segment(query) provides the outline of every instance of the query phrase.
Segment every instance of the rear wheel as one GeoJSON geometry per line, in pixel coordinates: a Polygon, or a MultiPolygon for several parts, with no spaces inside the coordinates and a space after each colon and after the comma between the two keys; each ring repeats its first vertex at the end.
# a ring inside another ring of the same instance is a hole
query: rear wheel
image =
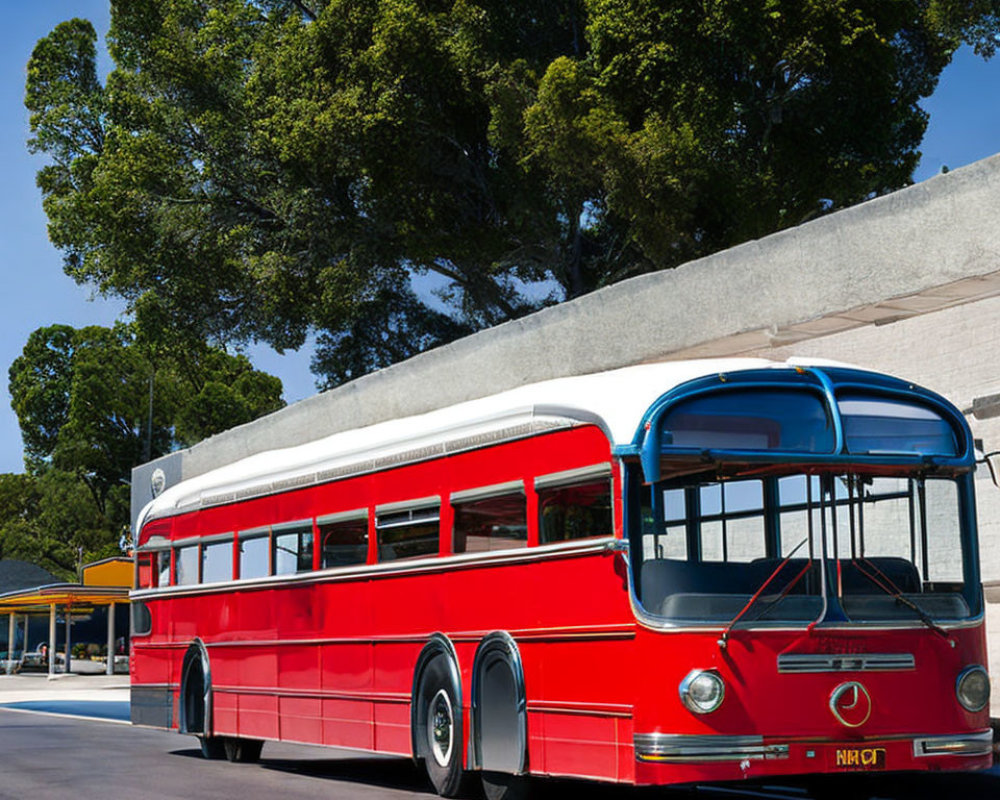
{"type": "Polygon", "coordinates": [[[422,706],[420,716],[423,730],[417,732],[421,740],[425,766],[429,778],[437,793],[444,797],[454,797],[462,791],[465,774],[462,765],[461,753],[463,740],[461,723],[462,713],[449,662],[446,657],[436,657],[429,663],[422,674],[420,682],[419,701],[422,706]]]}
{"type": "Polygon", "coordinates": [[[223,758],[226,754],[223,740],[218,737],[198,736],[201,753],[204,758],[213,760],[223,758]]]}
{"type": "Polygon", "coordinates": [[[231,762],[240,763],[249,763],[258,761],[262,750],[263,741],[233,737],[223,737],[225,757],[231,762]]]}
{"type": "Polygon", "coordinates": [[[533,796],[533,783],[527,775],[517,775],[506,773],[483,771],[481,777],[483,790],[486,800],[527,800],[533,796]]]}

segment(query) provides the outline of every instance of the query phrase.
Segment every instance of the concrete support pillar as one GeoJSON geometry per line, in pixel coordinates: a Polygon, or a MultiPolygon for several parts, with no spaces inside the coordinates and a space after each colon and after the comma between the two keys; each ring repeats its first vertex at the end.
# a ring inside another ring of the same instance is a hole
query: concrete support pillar
{"type": "Polygon", "coordinates": [[[56,652],[56,604],[50,604],[49,625],[49,631],[47,651],[48,657],[48,674],[50,678],[55,674],[56,652]]]}
{"type": "Polygon", "coordinates": [[[30,619],[29,614],[25,613],[23,621],[24,625],[24,633],[22,645],[22,654],[30,651],[29,642],[29,621],[30,619]]]}
{"type": "Polygon", "coordinates": [[[71,636],[72,614],[71,606],[67,606],[65,610],[65,674],[71,674],[71,636]]]}
{"type": "Polygon", "coordinates": [[[116,604],[112,601],[108,607],[107,638],[107,654],[106,675],[113,675],[114,670],[115,648],[115,612],[116,604]]]}
{"type": "Polygon", "coordinates": [[[15,615],[12,611],[8,616],[8,634],[7,657],[6,674],[10,675],[13,671],[15,642],[16,636],[16,619],[15,615]]]}

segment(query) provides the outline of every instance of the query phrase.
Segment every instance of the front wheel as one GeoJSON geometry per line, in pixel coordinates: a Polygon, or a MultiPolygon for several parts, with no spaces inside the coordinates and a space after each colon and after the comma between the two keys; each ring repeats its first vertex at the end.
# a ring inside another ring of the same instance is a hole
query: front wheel
{"type": "Polygon", "coordinates": [[[444,657],[438,657],[429,663],[421,678],[419,697],[423,708],[419,718],[423,720],[423,730],[417,733],[421,737],[425,767],[429,778],[437,793],[444,797],[454,797],[461,792],[465,775],[462,765],[461,753],[463,740],[461,723],[462,715],[448,660],[444,657]]]}

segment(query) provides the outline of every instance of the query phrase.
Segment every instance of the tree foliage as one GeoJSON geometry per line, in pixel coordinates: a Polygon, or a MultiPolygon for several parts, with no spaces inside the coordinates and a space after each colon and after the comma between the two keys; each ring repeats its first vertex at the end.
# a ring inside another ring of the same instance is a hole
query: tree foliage
{"type": "Polygon", "coordinates": [[[217,342],[263,340],[280,349],[298,347],[311,330],[320,336],[315,369],[332,384],[463,334],[638,273],[678,264],[909,183],[927,119],[918,105],[962,41],[991,56],[999,27],[998,0],[715,0],[675,3],[620,0],[113,0],[109,47],[116,66],[102,86],[94,75],[94,31],[84,20],[65,22],[39,42],[29,63],[26,103],[31,113],[31,147],[52,159],[38,175],[53,241],[63,250],[68,274],[131,302],[141,330],[151,307],[188,335],[217,342]]]}
{"type": "Polygon", "coordinates": [[[161,336],[152,341],[136,336],[131,326],[120,324],[113,328],[55,325],[34,330],[9,371],[9,389],[24,441],[26,475],[0,475],[0,554],[71,572],[82,549],[89,560],[117,552],[119,538],[129,519],[129,480],[134,466],[282,407],[281,380],[253,369],[248,359],[204,345],[161,336]]]}

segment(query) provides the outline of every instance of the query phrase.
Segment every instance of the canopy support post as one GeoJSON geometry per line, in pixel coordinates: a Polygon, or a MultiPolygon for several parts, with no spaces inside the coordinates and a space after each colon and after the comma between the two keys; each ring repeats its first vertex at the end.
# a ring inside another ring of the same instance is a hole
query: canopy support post
{"type": "Polygon", "coordinates": [[[111,602],[108,606],[107,635],[107,655],[106,674],[110,676],[114,674],[115,644],[115,603],[111,602]]]}
{"type": "Polygon", "coordinates": [[[65,611],[65,653],[64,662],[65,666],[64,670],[67,675],[71,673],[71,636],[72,614],[72,609],[70,605],[67,605],[65,611]]]}
{"type": "Polygon", "coordinates": [[[8,616],[8,634],[7,655],[6,674],[11,675],[13,671],[15,642],[16,634],[16,619],[15,614],[12,610],[8,616]]]}
{"type": "Polygon", "coordinates": [[[56,650],[55,641],[56,643],[56,603],[50,603],[49,626],[49,632],[47,652],[48,660],[48,675],[51,679],[55,674],[56,650]]]}

